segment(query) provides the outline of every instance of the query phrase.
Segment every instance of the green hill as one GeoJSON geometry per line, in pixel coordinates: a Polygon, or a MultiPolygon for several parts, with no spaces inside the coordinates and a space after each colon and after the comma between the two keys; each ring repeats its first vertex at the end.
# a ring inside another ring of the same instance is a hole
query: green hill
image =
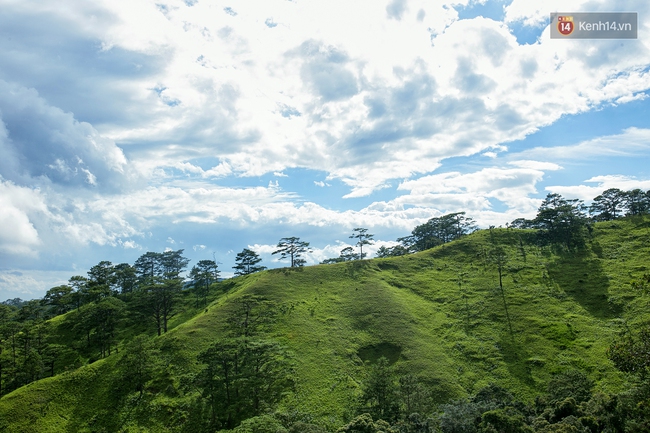
{"type": "Polygon", "coordinates": [[[281,401],[277,411],[305,418],[332,430],[350,420],[371,366],[383,355],[399,375],[415,375],[428,388],[433,405],[463,398],[492,383],[508,389],[521,400],[530,402],[544,391],[553,373],[576,369],[586,373],[600,391],[619,392],[625,387],[625,378],[606,357],[607,348],[625,323],[632,325],[648,320],[648,297],[632,289],[630,281],[647,273],[650,254],[650,217],[596,223],[585,250],[565,252],[535,245],[533,231],[508,229],[481,230],[459,240],[419,253],[400,257],[349,262],[292,269],[274,269],[214,284],[208,308],[178,316],[172,330],[159,337],[152,337],[147,357],[153,368],[140,396],[125,364],[127,355],[137,349],[124,343],[118,353],[66,373],[34,382],[0,398],[0,432],[116,431],[197,431],[200,416],[205,416],[195,379],[203,367],[196,356],[232,329],[233,319],[243,315],[242,300],[256,300],[250,316],[261,320],[257,336],[282,345],[290,356],[295,386],[281,401]],[[503,293],[499,286],[499,273],[492,253],[496,247],[504,248],[503,293]],[[267,312],[273,312],[272,320],[261,323],[267,312]]]}

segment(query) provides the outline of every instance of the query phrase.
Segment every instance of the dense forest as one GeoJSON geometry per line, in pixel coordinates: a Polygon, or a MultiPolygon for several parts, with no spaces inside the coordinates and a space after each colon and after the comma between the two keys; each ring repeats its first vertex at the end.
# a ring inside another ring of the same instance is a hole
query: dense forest
{"type": "Polygon", "coordinates": [[[376,260],[364,260],[374,236],[364,228],[355,228],[350,236],[357,248],[346,247],[340,254],[307,271],[304,258],[310,244],[295,237],[281,238],[274,253],[290,264],[287,268],[264,271],[259,254],[245,247],[236,257],[234,279],[222,280],[215,260],[202,260],[191,267],[182,250],[145,253],[132,264],[101,261],[84,276],[72,276],[67,284],[51,288],[41,300],[12,299],[0,305],[0,430],[19,431],[39,416],[48,419],[51,404],[73,404],[67,393],[82,392],[100,398],[106,412],[78,409],[65,427],[49,422],[52,431],[137,431],[334,432],[650,432],[650,331],[646,297],[649,291],[650,191],[608,189],[586,206],[580,201],[549,193],[533,220],[518,219],[501,228],[480,229],[463,211],[432,218],[389,247],[379,247],[376,260]],[[406,332],[422,333],[435,309],[441,324],[436,333],[449,332],[449,345],[465,363],[440,358],[417,361],[406,356],[406,332]],[[528,320],[548,334],[554,351],[573,354],[552,362],[524,346],[528,320]],[[356,349],[333,349],[322,343],[335,335],[317,337],[302,353],[298,341],[319,326],[335,326],[340,339],[353,329],[356,349]],[[326,385],[308,365],[310,356],[321,357],[330,349],[346,362],[332,365],[337,379],[326,385]],[[19,403],[34,387],[56,385],[59,397],[21,409],[19,403]],[[404,314],[394,299],[407,291],[427,305],[409,301],[419,311],[404,314]],[[549,309],[532,317],[549,303],[567,309],[559,322],[549,309]],[[588,328],[599,335],[598,340],[575,345],[588,328]],[[621,276],[608,276],[602,267],[620,268],[621,276]],[[381,286],[387,297],[361,292],[381,286]],[[526,303],[535,295],[539,304],[526,303]]]}

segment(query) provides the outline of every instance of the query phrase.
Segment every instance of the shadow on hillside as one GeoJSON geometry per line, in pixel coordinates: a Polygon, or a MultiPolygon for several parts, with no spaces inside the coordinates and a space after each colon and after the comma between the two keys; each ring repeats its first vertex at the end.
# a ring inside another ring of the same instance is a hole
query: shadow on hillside
{"type": "Polygon", "coordinates": [[[382,357],[386,358],[390,365],[391,365],[398,361],[401,354],[402,349],[400,346],[387,342],[384,342],[372,345],[366,346],[359,349],[357,354],[362,361],[366,362],[375,363],[382,357]]]}
{"type": "Polygon", "coordinates": [[[530,357],[530,353],[527,351],[526,346],[518,343],[511,338],[504,336],[499,343],[499,347],[500,349],[509,372],[513,377],[520,381],[520,383],[532,389],[536,385],[531,373],[531,369],[526,360],[530,357]]]}
{"type": "Polygon", "coordinates": [[[605,274],[599,260],[581,255],[567,254],[554,262],[549,264],[547,268],[550,279],[560,287],[567,295],[571,297],[593,316],[603,319],[618,317],[622,312],[621,307],[608,302],[609,279],[605,274]]]}

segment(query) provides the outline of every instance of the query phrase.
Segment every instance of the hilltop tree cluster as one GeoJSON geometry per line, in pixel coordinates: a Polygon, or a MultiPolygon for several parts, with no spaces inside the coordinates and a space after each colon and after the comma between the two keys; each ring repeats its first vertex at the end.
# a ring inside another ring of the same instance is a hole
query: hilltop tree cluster
{"type": "Polygon", "coordinates": [[[422,251],[435,247],[442,244],[456,240],[476,230],[477,226],[472,218],[466,216],[466,212],[458,212],[432,218],[425,223],[414,228],[409,236],[398,238],[399,245],[393,247],[387,248],[383,246],[378,249],[377,253],[377,257],[383,258],[384,257],[399,256],[422,251]]]}

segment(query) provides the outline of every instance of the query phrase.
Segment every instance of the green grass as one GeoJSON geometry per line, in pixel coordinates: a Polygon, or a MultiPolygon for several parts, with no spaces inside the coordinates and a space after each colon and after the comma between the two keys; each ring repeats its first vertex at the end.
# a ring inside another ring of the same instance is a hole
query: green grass
{"type": "Polygon", "coordinates": [[[118,355],[24,387],[0,399],[0,432],[34,431],[182,431],[196,413],[196,389],[185,384],[200,369],[195,355],[226,333],[226,318],[237,309],[237,300],[246,295],[259,295],[277,304],[276,321],[266,329],[264,336],[283,343],[293,355],[297,390],[282,403],[282,409],[309,413],[326,425],[340,425],[348,417],[368,371],[366,364],[384,355],[400,374],[417,374],[431,389],[436,403],[464,397],[493,382],[509,389],[521,399],[531,401],[543,390],[554,372],[576,368],[586,372],[602,391],[616,392],[624,388],[624,378],[606,358],[607,347],[626,321],[633,324],[649,319],[650,298],[632,290],[630,281],[648,272],[650,251],[650,217],[597,224],[585,250],[571,253],[534,246],[531,231],[499,229],[481,231],[452,243],[413,255],[293,269],[275,269],[217,284],[213,302],[206,308],[192,308],[189,297],[184,312],[174,318],[170,332],[154,339],[158,358],[156,374],[142,399],[120,381],[117,366],[118,355]],[[508,254],[503,281],[513,332],[509,332],[495,265],[489,262],[489,252],[494,245],[502,245],[508,254]]]}

